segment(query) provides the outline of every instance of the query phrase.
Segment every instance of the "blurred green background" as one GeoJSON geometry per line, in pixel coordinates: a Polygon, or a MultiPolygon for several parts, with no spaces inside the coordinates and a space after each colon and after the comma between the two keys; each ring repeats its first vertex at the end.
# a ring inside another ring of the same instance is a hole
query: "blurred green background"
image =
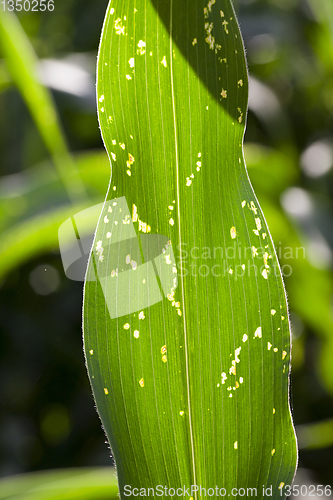
{"type": "MultiPolygon", "coordinates": [[[[63,271],[58,242],[58,228],[64,220],[79,211],[103,201],[109,180],[109,163],[100,137],[95,104],[95,72],[97,51],[107,0],[55,0],[54,12],[20,12],[16,18],[4,16],[0,6],[0,378],[0,477],[48,469],[102,466],[113,465],[92,397],[84,364],[81,334],[82,283],[69,280],[63,271]]],[[[268,222],[285,275],[293,332],[292,381],[292,407],[300,448],[299,467],[309,470],[311,481],[332,485],[333,478],[333,155],[333,0],[234,0],[246,46],[250,77],[250,101],[245,152],[250,177],[268,222]]]]}

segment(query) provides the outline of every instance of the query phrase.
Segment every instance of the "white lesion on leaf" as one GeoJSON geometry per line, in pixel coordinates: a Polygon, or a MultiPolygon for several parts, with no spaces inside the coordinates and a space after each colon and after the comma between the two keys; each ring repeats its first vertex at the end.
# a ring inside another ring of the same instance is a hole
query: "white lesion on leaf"
{"type": "Polygon", "coordinates": [[[114,22],[114,27],[117,35],[125,35],[125,27],[122,23],[122,22],[121,18],[117,18],[114,22]]]}
{"type": "Polygon", "coordinates": [[[137,50],[137,54],[140,55],[144,55],[146,51],[146,43],[142,40],[140,40],[137,45],[138,49],[137,50]]]}

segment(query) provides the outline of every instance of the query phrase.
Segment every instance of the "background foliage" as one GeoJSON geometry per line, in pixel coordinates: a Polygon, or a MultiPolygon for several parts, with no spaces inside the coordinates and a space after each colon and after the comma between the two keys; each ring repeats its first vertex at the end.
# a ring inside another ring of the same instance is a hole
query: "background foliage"
{"type": "MultiPolygon", "coordinates": [[[[38,120],[27,103],[22,72],[12,72],[13,54],[4,42],[0,47],[0,335],[0,476],[43,469],[110,464],[109,452],[93,402],[84,364],[81,336],[82,283],[68,280],[63,272],[57,239],[57,227],[72,213],[103,200],[109,179],[109,164],[100,138],[95,107],[95,63],[101,27],[107,4],[106,0],[56,0],[54,13],[23,13],[18,16],[36,55],[39,78],[52,92],[51,106],[57,110],[62,129],[62,142],[55,143],[42,136],[38,120]],[[81,184],[75,172],[80,171],[81,184]]],[[[250,108],[246,138],[246,156],[249,174],[269,225],[282,265],[291,266],[291,275],[285,279],[289,300],[293,330],[292,405],[300,447],[300,465],[312,471],[314,477],[320,484],[332,484],[333,456],[333,285],[332,281],[333,221],[333,16],[331,0],[237,0],[236,6],[246,47],[251,78],[250,108]]]]}

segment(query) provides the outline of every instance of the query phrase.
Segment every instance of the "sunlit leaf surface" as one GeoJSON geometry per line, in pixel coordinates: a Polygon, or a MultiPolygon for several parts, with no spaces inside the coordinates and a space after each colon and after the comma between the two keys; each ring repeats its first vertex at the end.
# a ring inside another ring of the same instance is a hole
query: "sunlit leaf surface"
{"type": "MultiPolygon", "coordinates": [[[[295,470],[297,453],[288,400],[288,382],[290,358],[290,337],[286,297],[272,241],[265,220],[246,173],[242,145],[247,109],[248,81],[243,44],[230,0],[191,1],[111,1],[107,10],[99,54],[97,92],[99,116],[103,138],[112,163],[112,178],[95,237],[85,284],[84,321],[84,341],[88,370],[98,409],[116,461],[121,496],[125,498],[125,484],[132,488],[183,487],[225,488],[228,496],[233,488],[257,488],[257,497],[263,498],[263,486],[272,488],[272,498],[285,497],[283,486],[291,483],[295,470]]],[[[185,491],[185,497],[199,498],[201,492],[185,491]]]]}

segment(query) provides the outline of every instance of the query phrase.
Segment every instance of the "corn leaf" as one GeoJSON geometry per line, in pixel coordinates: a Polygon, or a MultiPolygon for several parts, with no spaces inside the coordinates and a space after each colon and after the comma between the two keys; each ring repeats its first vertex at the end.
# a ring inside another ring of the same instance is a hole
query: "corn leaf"
{"type": "Polygon", "coordinates": [[[184,498],[205,496],[190,485],[206,488],[225,488],[226,495],[234,494],[231,488],[257,489],[257,498],[265,496],[262,488],[271,488],[272,498],[285,498],[285,485],[291,484],[296,467],[297,451],[289,404],[290,334],[285,291],[274,247],[266,222],[247,175],[243,154],[243,144],[248,98],[248,78],[243,44],[231,0],[160,1],[156,0],[112,0],[107,9],[99,52],[97,86],[98,110],[103,139],[111,161],[112,175],[107,196],[97,229],[86,276],[84,300],[84,346],[89,375],[97,406],[116,461],[121,499],[135,487],[146,493],[149,487],[185,488],[184,498]]]}

